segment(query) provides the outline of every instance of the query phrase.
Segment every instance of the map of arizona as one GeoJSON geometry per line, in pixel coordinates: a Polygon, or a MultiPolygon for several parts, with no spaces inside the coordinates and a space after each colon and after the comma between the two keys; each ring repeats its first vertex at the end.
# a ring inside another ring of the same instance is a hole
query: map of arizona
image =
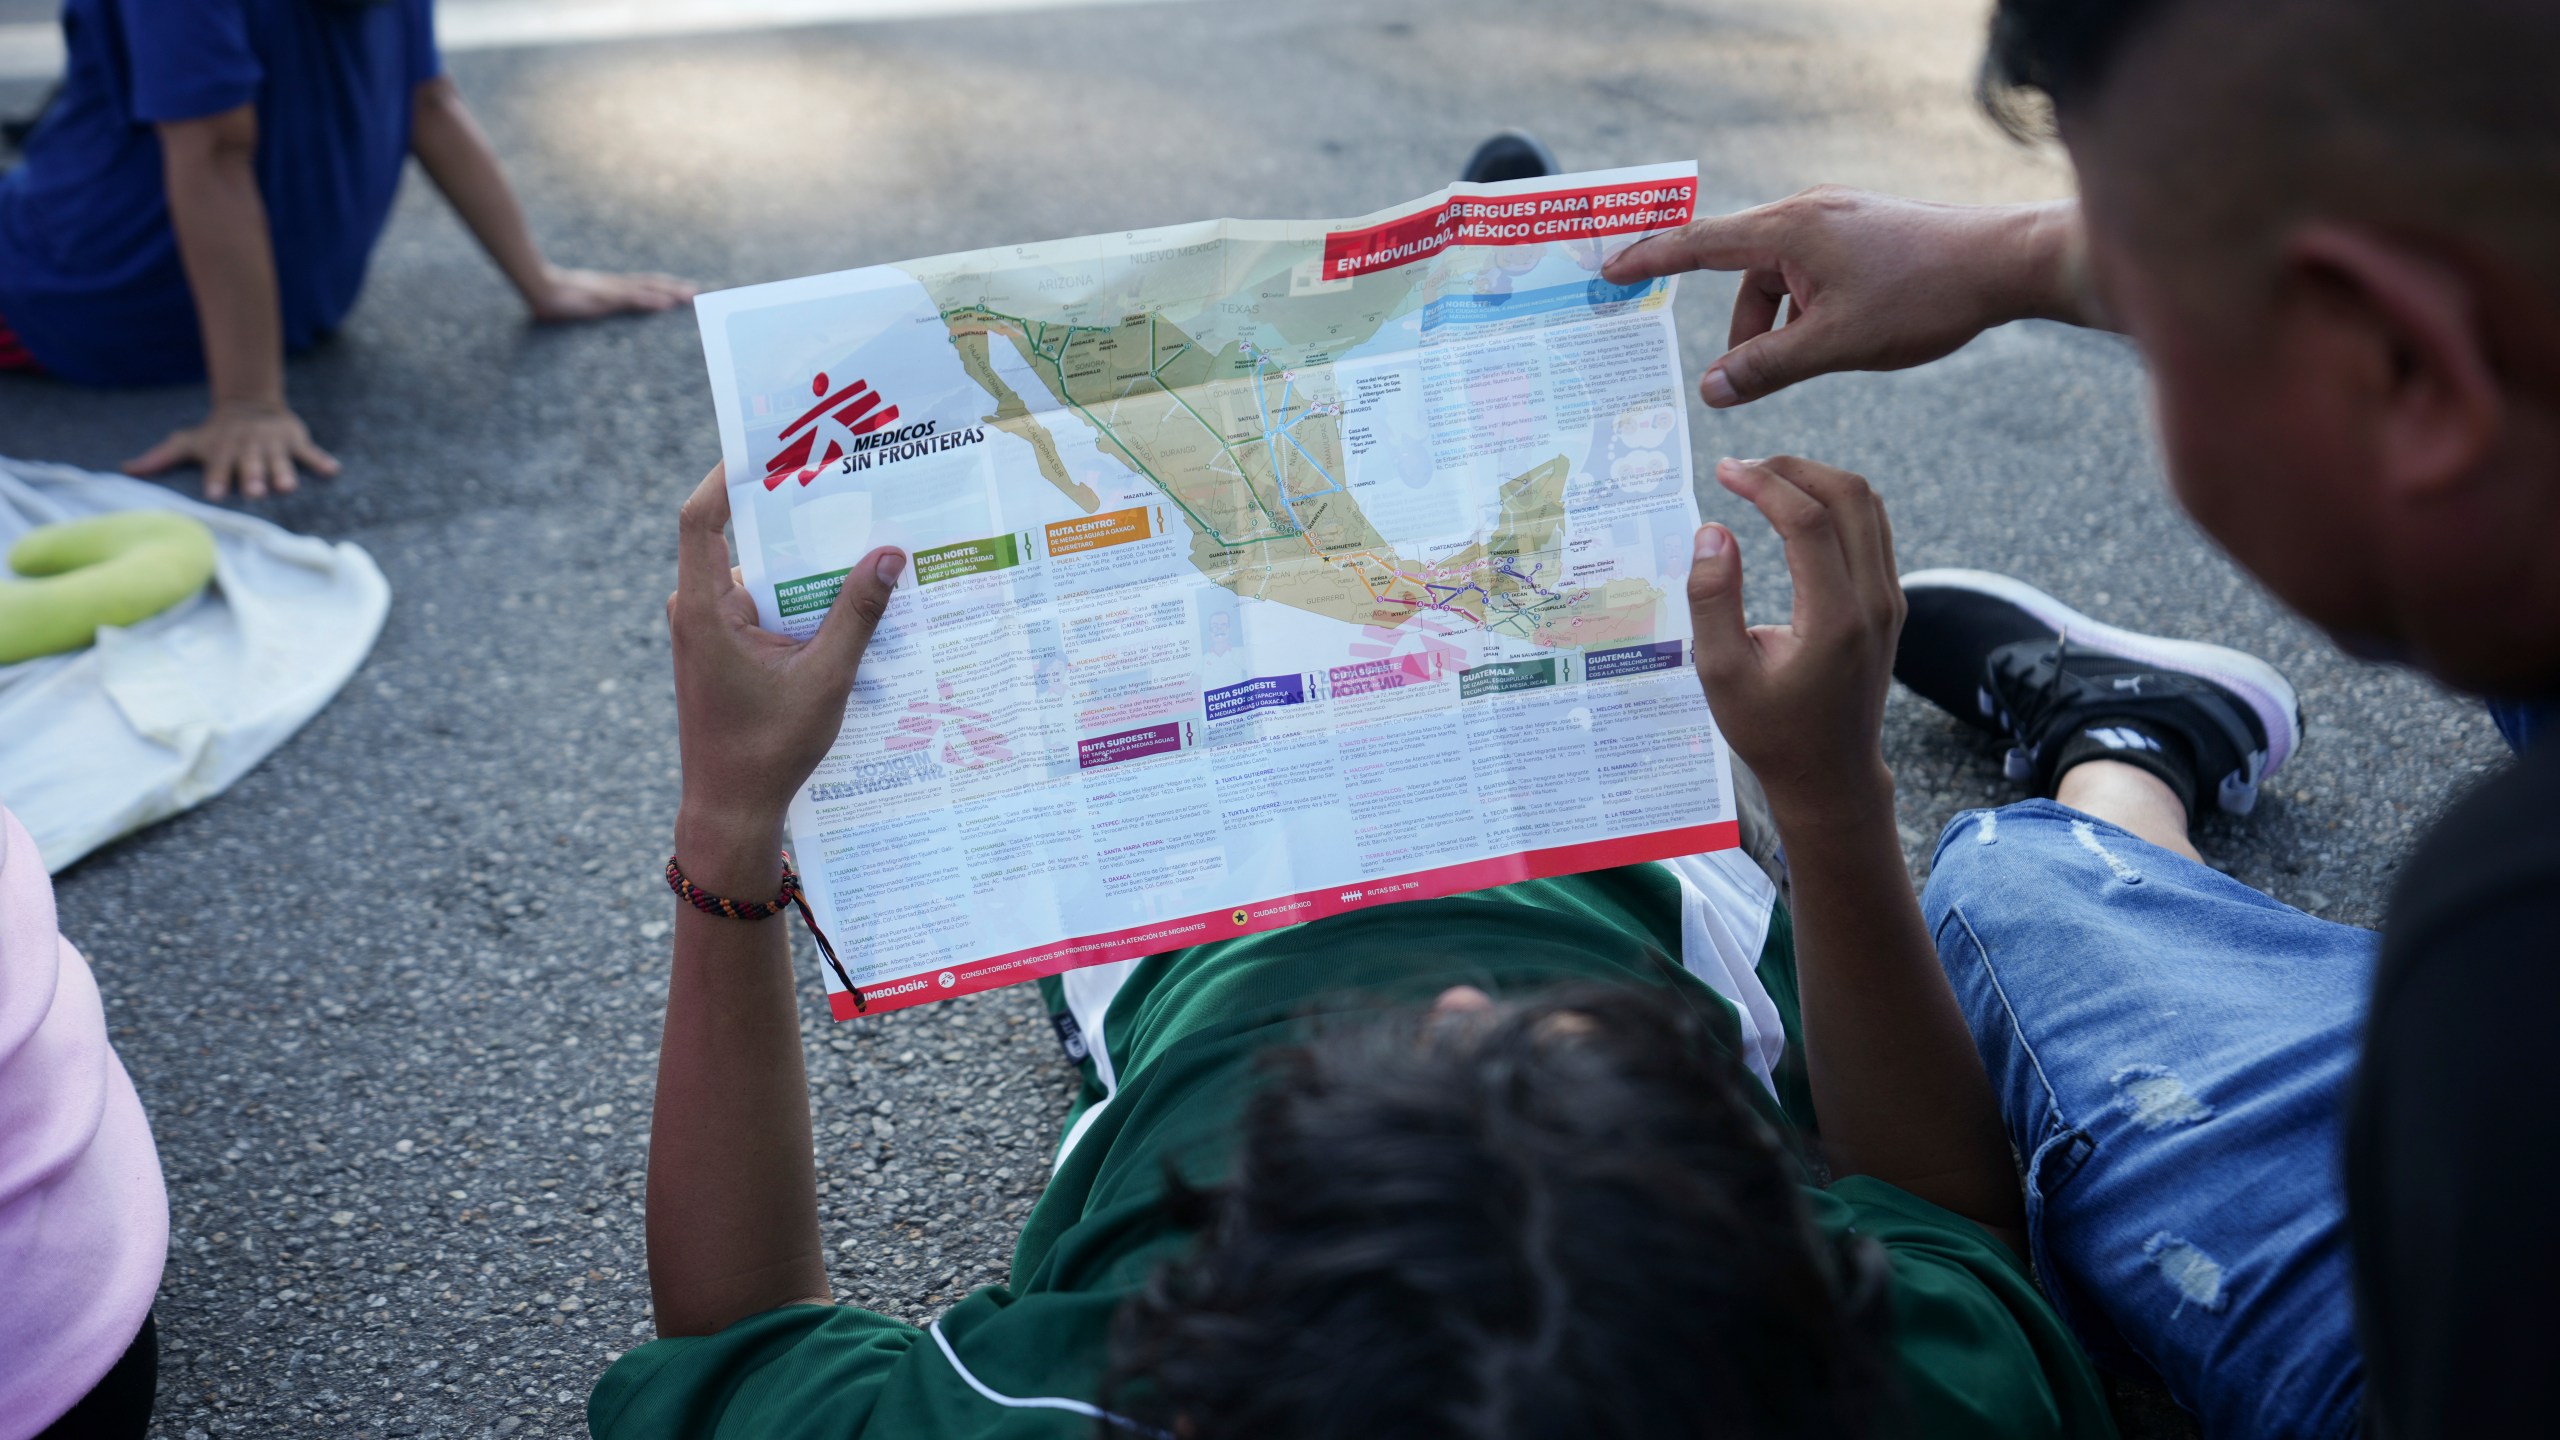
{"type": "Polygon", "coordinates": [[[1733,845],[1728,765],[1694,676],[1682,587],[1697,521],[1670,280],[1618,287],[1600,274],[1614,248],[1689,220],[1696,170],[1685,164],[1452,190],[1360,221],[1216,221],[909,261],[705,295],[696,302],[719,418],[741,574],[766,629],[803,638],[823,623],[850,567],[884,543],[911,556],[863,659],[840,733],[790,811],[790,845],[840,965],[824,977],[838,1019],[1358,909],[1733,845]]]}

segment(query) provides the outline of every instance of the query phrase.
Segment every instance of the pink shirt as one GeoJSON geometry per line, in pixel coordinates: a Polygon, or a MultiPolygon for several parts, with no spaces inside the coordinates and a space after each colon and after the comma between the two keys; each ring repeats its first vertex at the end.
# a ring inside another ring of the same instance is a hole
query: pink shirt
{"type": "Polygon", "coordinates": [[[130,1345],[155,1299],[169,1240],[167,1200],[149,1125],[134,1087],[109,1043],[99,993],[85,961],[57,929],[52,887],[33,840],[14,815],[0,807],[0,1440],[19,1440],[39,1433],[92,1389],[130,1345]]]}

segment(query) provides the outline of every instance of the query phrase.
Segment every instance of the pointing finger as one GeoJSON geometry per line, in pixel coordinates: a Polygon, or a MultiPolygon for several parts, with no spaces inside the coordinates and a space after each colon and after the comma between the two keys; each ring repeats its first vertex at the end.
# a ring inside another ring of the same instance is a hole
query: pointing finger
{"type": "Polygon", "coordinates": [[[1727,270],[1775,266],[1779,260],[1780,222],[1766,206],[1725,215],[1701,217],[1678,229],[1651,236],[1621,252],[1604,266],[1603,276],[1613,283],[1623,284],[1700,269],[1727,270]]]}

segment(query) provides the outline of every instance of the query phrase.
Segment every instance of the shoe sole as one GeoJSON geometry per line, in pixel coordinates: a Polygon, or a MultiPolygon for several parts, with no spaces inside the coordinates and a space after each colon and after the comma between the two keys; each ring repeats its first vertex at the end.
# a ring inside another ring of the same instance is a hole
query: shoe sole
{"type": "Polygon", "coordinates": [[[1903,589],[1958,589],[1991,596],[2032,616],[2043,628],[2105,653],[2207,680],[2237,695],[2250,706],[2268,736],[2268,755],[2259,778],[2274,775],[2300,746],[2303,731],[2298,695],[2281,673],[2262,659],[2231,648],[2132,632],[2091,618],[2026,583],[1991,572],[1948,567],[1903,575],[1903,589]]]}

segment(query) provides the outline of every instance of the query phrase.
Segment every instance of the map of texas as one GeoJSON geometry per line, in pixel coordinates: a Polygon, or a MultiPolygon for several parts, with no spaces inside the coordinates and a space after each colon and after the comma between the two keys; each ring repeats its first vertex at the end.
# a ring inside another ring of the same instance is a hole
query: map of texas
{"type": "Polygon", "coordinates": [[[1030,444],[1043,477],[1089,514],[1102,498],[1070,474],[1039,412],[1064,408],[1093,428],[1099,448],[1144,479],[1186,516],[1194,535],[1191,560],[1204,576],[1240,596],[1270,601],[1358,626],[1393,627],[1435,613],[1544,647],[1585,648],[1649,640],[1660,592],[1649,581],[1620,579],[1589,588],[1566,583],[1563,547],[1568,457],[1559,454],[1504,482],[1492,532],[1453,553],[1426,558],[1404,554],[1380,534],[1349,488],[1333,358],[1370,338],[1407,298],[1413,278],[1393,273],[1295,295],[1283,267],[1242,297],[1279,338],[1273,350],[1239,337],[1213,349],[1153,308],[1110,317],[1068,314],[990,295],[981,274],[966,296],[925,276],[965,370],[996,404],[986,422],[1030,444]],[[990,348],[1011,345],[1046,392],[1036,408],[1000,375],[990,348]]]}

